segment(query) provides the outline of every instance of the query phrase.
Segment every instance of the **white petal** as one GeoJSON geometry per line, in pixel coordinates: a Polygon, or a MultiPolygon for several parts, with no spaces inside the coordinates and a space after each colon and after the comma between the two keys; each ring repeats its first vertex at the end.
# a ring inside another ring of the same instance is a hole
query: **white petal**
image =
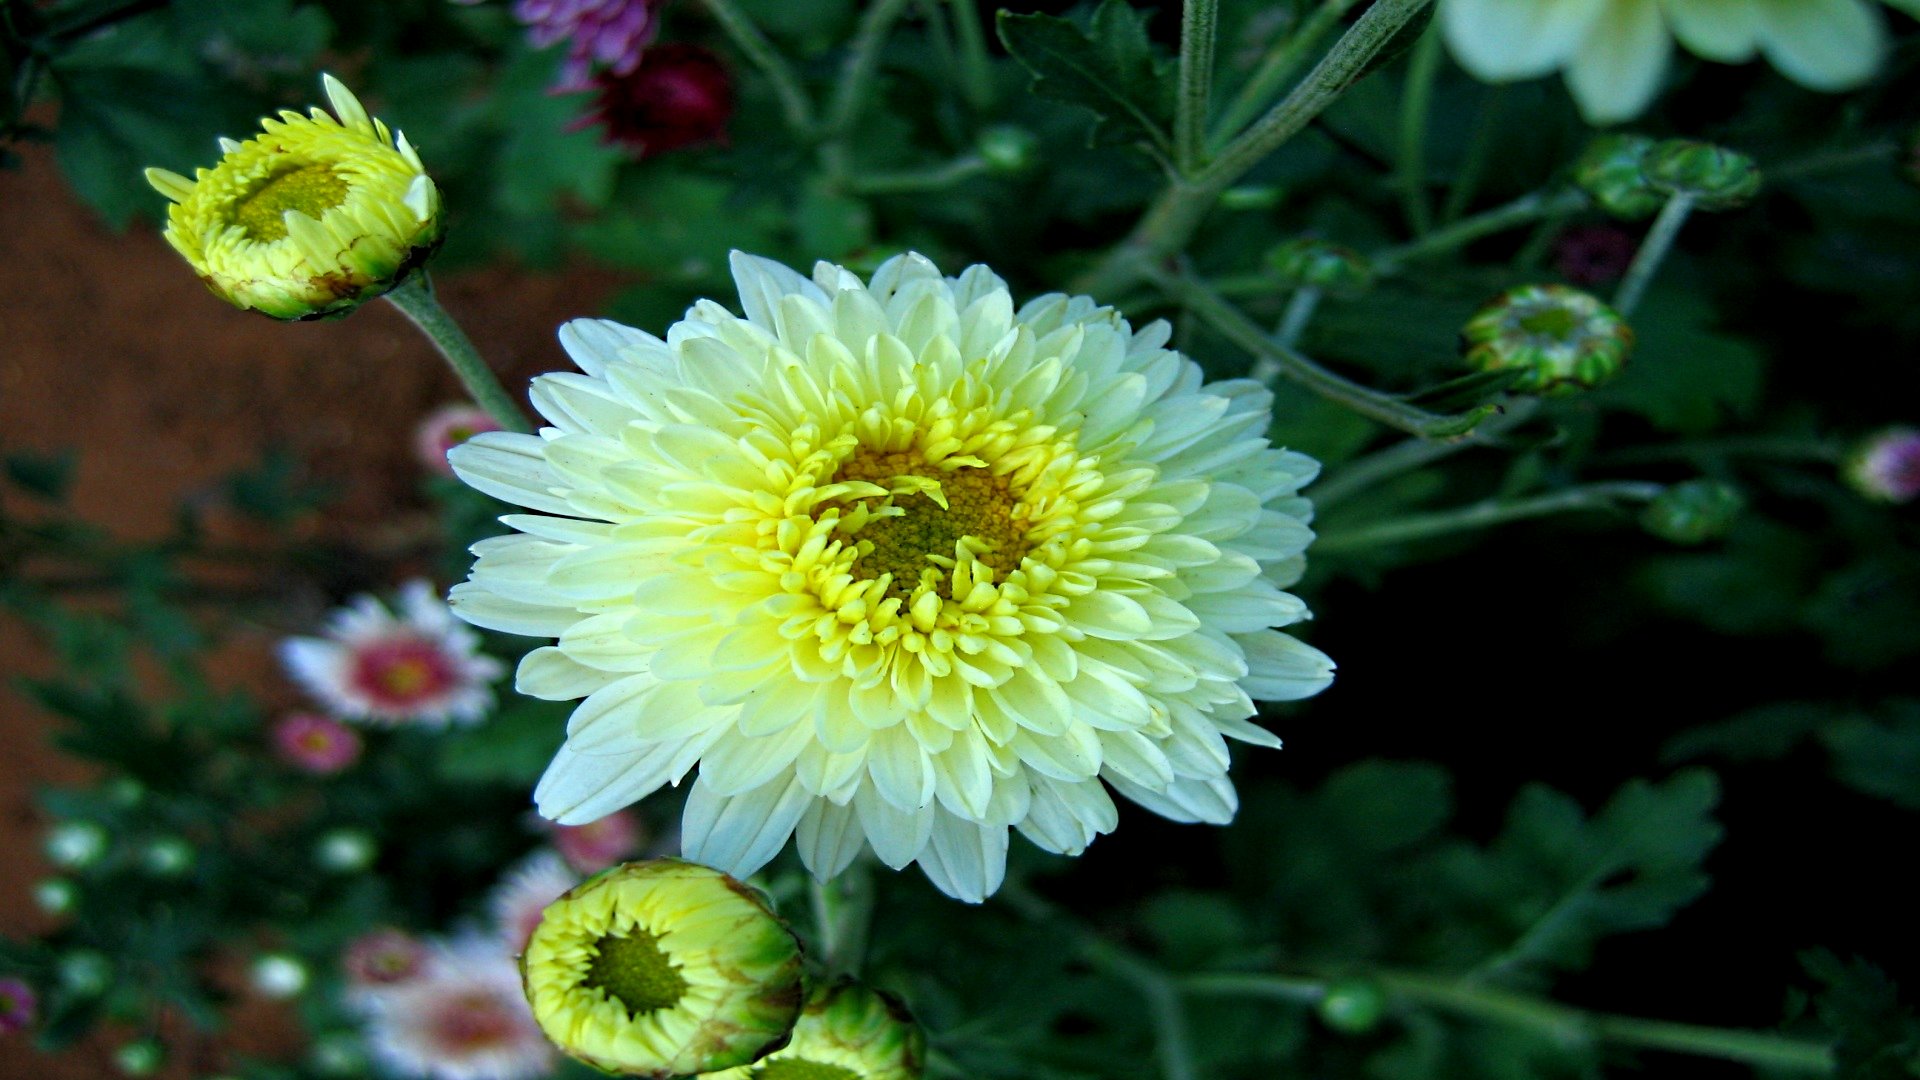
{"type": "Polygon", "coordinates": [[[1761,11],[1757,0],[1663,0],[1662,9],[1674,35],[1685,48],[1699,56],[1722,63],[1740,63],[1752,58],[1758,46],[1762,21],[1761,11]]]}
{"type": "Polygon", "coordinates": [[[1249,672],[1240,684],[1252,698],[1268,701],[1290,701],[1312,696],[1331,683],[1335,666],[1332,660],[1319,650],[1277,631],[1237,635],[1235,639],[1246,652],[1249,672]]]}
{"type": "Polygon", "coordinates": [[[1183,778],[1161,790],[1148,789],[1132,783],[1123,777],[1108,773],[1102,775],[1117,792],[1152,811],[1177,822],[1190,823],[1226,824],[1231,821],[1238,806],[1237,794],[1229,780],[1224,776],[1213,778],[1183,778]]]}
{"type": "Polygon", "coordinates": [[[509,503],[563,516],[577,516],[570,503],[553,492],[560,485],[546,462],[544,441],[535,436],[506,432],[482,432],[455,447],[449,452],[448,459],[457,476],[470,486],[509,503]]]}
{"type": "Polygon", "coordinates": [[[934,813],[930,807],[911,811],[904,811],[887,802],[870,783],[857,788],[853,804],[868,842],[882,862],[894,869],[901,869],[918,858],[930,839],[934,813]]]}
{"type": "Polygon", "coordinates": [[[589,823],[648,795],[670,780],[685,743],[662,742],[650,744],[632,755],[583,755],[563,746],[545,771],[533,795],[540,814],[561,824],[574,825],[589,823]]]}
{"type": "Polygon", "coordinates": [[[753,790],[733,797],[716,794],[702,778],[695,781],[689,793],[682,820],[682,850],[686,857],[744,879],[776,856],[796,828],[812,797],[791,774],[753,790]]]}
{"type": "Polygon", "coordinates": [[[1605,0],[1442,0],[1439,18],[1448,44],[1460,65],[1482,80],[1505,81],[1542,76],[1558,67],[1575,47],[1598,14],[1605,0]]]}
{"type": "Polygon", "coordinates": [[[1763,18],[1760,47],[1772,64],[1790,79],[1812,89],[1832,92],[1854,88],[1870,79],[1883,60],[1887,49],[1884,21],[1879,12],[1864,0],[1758,0],[1763,18]]]}
{"type": "Polygon", "coordinates": [[[865,846],[866,840],[852,804],[836,805],[824,799],[813,799],[797,825],[795,836],[796,849],[806,867],[816,880],[825,881],[838,875],[846,869],[865,846]]]}
{"type": "Polygon", "coordinates": [[[1008,833],[1004,826],[984,826],[941,812],[933,825],[930,848],[922,852],[919,862],[924,873],[942,893],[969,903],[979,903],[998,889],[1004,878],[1008,833]]]}
{"type": "Polygon", "coordinates": [[[771,332],[777,328],[776,314],[782,296],[797,293],[808,297],[825,306],[830,303],[824,292],[810,280],[782,264],[735,250],[730,254],[730,265],[747,321],[771,332]]]}
{"type": "Polygon", "coordinates": [[[448,600],[455,615],[468,623],[499,632],[545,638],[558,637],[583,617],[577,610],[508,599],[486,588],[484,583],[471,581],[453,586],[448,600]]]}
{"type": "Polygon", "coordinates": [[[1591,124],[1608,124],[1632,118],[1644,110],[1657,94],[1673,46],[1656,0],[1607,0],[1603,13],[1566,64],[1565,80],[1584,118],[1591,124]]]}

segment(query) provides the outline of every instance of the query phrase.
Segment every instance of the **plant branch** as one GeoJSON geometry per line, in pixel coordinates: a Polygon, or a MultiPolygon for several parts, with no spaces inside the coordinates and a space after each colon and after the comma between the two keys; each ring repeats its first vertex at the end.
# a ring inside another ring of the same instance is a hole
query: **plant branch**
{"type": "Polygon", "coordinates": [[[1515,227],[1581,209],[1588,204],[1588,197],[1577,189],[1532,192],[1503,205],[1447,225],[1405,244],[1378,252],[1370,260],[1377,276],[1388,276],[1401,272],[1408,263],[1457,249],[1482,238],[1515,227]]]}
{"type": "Polygon", "coordinates": [[[853,177],[848,182],[848,189],[855,194],[870,195],[922,192],[945,189],[988,170],[988,164],[978,154],[966,153],[941,164],[921,169],[853,177]]]}
{"type": "Polygon", "coordinates": [[[1426,192],[1425,140],[1430,118],[1432,96],[1440,65],[1440,39],[1437,28],[1430,28],[1416,45],[1406,78],[1399,117],[1398,172],[1396,179],[1408,225],[1415,236],[1424,236],[1432,229],[1432,216],[1426,192]]]}
{"type": "Polygon", "coordinates": [[[741,52],[772,84],[788,127],[797,137],[811,138],[814,126],[812,107],[793,68],[746,14],[731,0],[703,0],[709,12],[741,52]]]}
{"type": "Polygon", "coordinates": [[[1219,0],[1186,0],[1183,4],[1173,145],[1175,166],[1182,175],[1191,175],[1203,165],[1211,89],[1214,73],[1219,0]]]}
{"type": "Polygon", "coordinates": [[[1279,36],[1247,82],[1224,109],[1215,127],[1211,142],[1216,146],[1223,145],[1236,136],[1266,108],[1287,79],[1294,74],[1307,55],[1341,19],[1357,0],[1323,0],[1320,6],[1290,34],[1279,36]]]}
{"type": "Polygon", "coordinates": [[[976,109],[984,109],[991,105],[993,96],[991,63],[979,17],[977,5],[970,0],[949,0],[952,18],[960,49],[962,73],[962,91],[969,105],[976,109]]]}
{"type": "Polygon", "coordinates": [[[438,302],[426,270],[419,270],[384,295],[397,308],[433,343],[461,381],[470,398],[507,431],[529,432],[532,426],[516,400],[506,391],[466,334],[438,302]]]}
{"type": "Polygon", "coordinates": [[[1521,398],[1507,404],[1503,415],[1490,419],[1465,437],[1451,441],[1410,439],[1343,464],[1314,485],[1311,496],[1319,513],[1357,493],[1386,480],[1473,447],[1490,445],[1496,436],[1519,425],[1532,417],[1539,409],[1538,398],[1521,398]]]}
{"type": "Polygon", "coordinates": [[[875,0],[864,13],[849,49],[835,93],[825,130],[829,137],[837,138],[846,135],[857,119],[878,68],[881,47],[893,24],[905,10],[907,0],[875,0]]]}
{"type": "Polygon", "coordinates": [[[1663,485],[1646,482],[1622,481],[1589,484],[1537,496],[1515,500],[1492,499],[1452,509],[1413,515],[1368,526],[1325,533],[1314,544],[1315,553],[1321,555],[1432,538],[1458,532],[1480,529],[1508,522],[1569,512],[1618,510],[1620,502],[1648,502],[1665,489],[1663,485]]]}
{"type": "Polygon", "coordinates": [[[1694,197],[1685,193],[1677,193],[1670,196],[1657,216],[1629,266],[1614,296],[1612,305],[1622,317],[1629,317],[1639,303],[1652,279],[1665,259],[1694,205],[1694,197]]]}
{"type": "Polygon", "coordinates": [[[826,882],[808,877],[811,905],[821,946],[823,964],[828,978],[858,974],[862,966],[870,932],[874,905],[873,883],[867,867],[857,861],[840,875],[826,882]]]}

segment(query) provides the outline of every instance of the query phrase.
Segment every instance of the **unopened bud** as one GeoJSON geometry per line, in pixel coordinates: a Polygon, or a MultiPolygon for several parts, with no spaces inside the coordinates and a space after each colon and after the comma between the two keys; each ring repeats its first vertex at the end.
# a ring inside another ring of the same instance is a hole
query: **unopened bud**
{"type": "Polygon", "coordinates": [[[193,868],[197,854],[192,845],[182,838],[168,836],[157,838],[149,842],[141,853],[141,864],[152,876],[167,878],[183,876],[193,868]]]}
{"type": "Polygon", "coordinates": [[[349,1032],[334,1032],[322,1036],[315,1040],[308,1054],[308,1061],[314,1072],[326,1077],[362,1077],[370,1065],[359,1037],[349,1032]]]}
{"type": "Polygon", "coordinates": [[[298,958],[284,953],[273,953],[260,956],[253,962],[249,978],[255,990],[264,998],[279,1000],[295,997],[306,988],[310,980],[308,966],[298,958]]]}
{"type": "Polygon", "coordinates": [[[1284,189],[1274,185],[1239,185],[1227,189],[1219,195],[1218,203],[1221,208],[1229,210],[1267,210],[1279,205],[1285,194],[1284,189]]]}
{"type": "Polygon", "coordinates": [[[1895,426],[1864,441],[1849,454],[1842,470],[1844,479],[1860,494],[1877,501],[1898,504],[1909,502],[1920,496],[1920,429],[1895,426]]]}
{"type": "Polygon", "coordinates": [[[61,915],[71,912],[77,903],[78,891],[72,881],[62,878],[48,878],[35,883],[33,894],[36,905],[49,914],[61,915]]]}
{"type": "Polygon", "coordinates": [[[1385,996],[1379,987],[1369,980],[1349,978],[1338,980],[1330,984],[1318,1004],[1317,1010],[1322,1022],[1335,1031],[1349,1035],[1361,1035],[1372,1031],[1378,1024],[1385,1009],[1385,996]]]}
{"type": "Polygon", "coordinates": [[[96,823],[83,821],[63,822],[50,830],[44,842],[44,851],[50,861],[66,869],[79,869],[96,864],[108,849],[109,837],[105,829],[96,823]]]}
{"type": "Polygon", "coordinates": [[[77,996],[94,997],[104,993],[111,985],[113,977],[113,966],[106,956],[94,950],[82,949],[69,952],[58,959],[56,967],[61,984],[77,996]]]}
{"type": "Polygon", "coordinates": [[[1668,487],[1652,500],[1641,514],[1641,525],[1651,534],[1675,543],[1691,545],[1722,537],[1732,526],[1746,502],[1738,490],[1723,482],[1701,478],[1687,481],[1668,487]]]}
{"type": "Polygon", "coordinates": [[[1655,144],[1653,140],[1639,135],[1616,134],[1600,136],[1591,142],[1574,165],[1573,181],[1592,198],[1599,207],[1617,218],[1635,220],[1651,216],[1665,203],[1665,195],[1653,188],[1643,171],[1644,159],[1655,144]]]}
{"type": "Polygon", "coordinates": [[[1302,237],[1282,243],[1268,251],[1266,262],[1287,288],[1316,288],[1331,296],[1342,298],[1356,297],[1370,290],[1374,283],[1374,271],[1366,258],[1350,248],[1311,237],[1302,237]]]}
{"type": "Polygon", "coordinates": [[[114,1053],[114,1060],[117,1067],[124,1074],[135,1077],[149,1076],[158,1070],[164,1061],[164,1051],[157,1039],[145,1038],[123,1044],[114,1053]]]}
{"type": "Polygon", "coordinates": [[[323,869],[344,874],[361,872],[373,864],[378,852],[377,845],[371,836],[358,829],[336,829],[324,834],[315,845],[314,854],[315,862],[323,869]]]}
{"type": "Polygon", "coordinates": [[[1560,284],[1522,286],[1505,292],[1477,312],[1462,329],[1463,358],[1468,366],[1481,371],[1517,369],[1523,372],[1512,385],[1515,390],[1540,393],[1595,388],[1610,379],[1623,367],[1635,341],[1630,327],[1616,311],[1590,294],[1560,284]]]}
{"type": "Polygon", "coordinates": [[[1698,208],[1709,210],[1732,209],[1751,200],[1761,187],[1761,175],[1753,159],[1744,154],[1712,144],[1689,140],[1667,140],[1657,144],[1647,153],[1642,169],[1649,183],[1657,190],[1669,195],[1685,194],[1691,197],[1698,208]]]}
{"type": "Polygon", "coordinates": [[[1040,145],[1039,140],[1033,133],[1023,128],[1011,125],[997,125],[981,132],[976,141],[976,151],[994,173],[1017,174],[1030,169],[1038,159],[1040,145]]]}

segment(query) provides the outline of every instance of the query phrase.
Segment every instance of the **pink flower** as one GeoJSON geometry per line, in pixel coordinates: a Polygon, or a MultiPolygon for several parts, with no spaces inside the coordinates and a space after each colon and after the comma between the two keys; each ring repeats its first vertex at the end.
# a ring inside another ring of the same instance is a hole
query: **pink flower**
{"type": "Polygon", "coordinates": [[[343,771],[359,759],[363,741],[353,729],[325,716],[308,713],[298,713],[284,717],[273,728],[272,737],[275,750],[282,760],[302,771],[316,775],[329,775],[343,771]]]}
{"type": "Polygon", "coordinates": [[[579,883],[581,878],[570,870],[560,856],[552,851],[542,851],[525,860],[498,885],[489,898],[488,905],[500,938],[506,944],[506,954],[516,956],[523,952],[546,907],[561,895],[579,883]]]}
{"type": "Polygon", "coordinates": [[[9,1035],[17,1033],[31,1026],[37,1018],[38,998],[32,987],[22,979],[15,977],[0,978],[0,1035],[9,1035]]]}
{"type": "Polygon", "coordinates": [[[597,94],[589,112],[575,127],[600,125],[605,142],[623,146],[637,156],[664,152],[691,145],[722,140],[734,106],[731,78],[726,69],[711,52],[692,45],[668,44],[649,51],[636,70],[629,72],[602,72],[591,83],[597,94]]]}
{"type": "Polygon", "coordinates": [[[341,966],[347,981],[350,997],[382,991],[414,981],[424,974],[431,956],[430,950],[421,940],[402,930],[384,927],[361,936],[349,944],[341,958],[341,966]]]}
{"type": "Polygon", "coordinates": [[[541,820],[552,833],[554,846],[569,865],[582,874],[593,874],[612,866],[633,854],[642,842],[644,830],[639,818],[629,810],[621,810],[583,825],[575,826],[558,825],[541,820]]]}
{"type": "Polygon", "coordinates": [[[415,432],[415,448],[418,458],[429,471],[451,477],[453,473],[447,461],[447,452],[480,432],[499,430],[500,426],[483,410],[468,404],[450,404],[439,407],[422,419],[415,432]]]}
{"type": "Polygon", "coordinates": [[[1851,454],[1844,468],[1844,476],[1856,490],[1871,498],[1891,503],[1906,503],[1920,495],[1920,428],[1897,427],[1888,429],[1869,439],[1851,454]]]}
{"type": "Polygon", "coordinates": [[[424,977],[380,992],[368,1008],[368,1043],[377,1058],[398,1074],[449,1080],[526,1080],[547,1074],[554,1062],[554,1051],[538,1027],[525,1000],[515,961],[494,942],[481,939],[465,939],[435,947],[424,977]]]}
{"type": "Polygon", "coordinates": [[[362,595],[331,615],[323,637],[296,637],[282,642],[279,655],[291,675],[339,717],[392,725],[411,722],[432,726],[480,722],[494,703],[490,683],[505,670],[499,661],[478,652],[479,636],[455,621],[449,608],[425,581],[414,580],[401,588],[398,617],[372,596],[362,595]]]}
{"type": "Polygon", "coordinates": [[[568,53],[555,92],[569,92],[587,89],[595,62],[607,65],[617,74],[630,74],[640,65],[645,46],[654,38],[658,24],[654,10],[660,0],[516,0],[513,9],[515,17],[529,28],[529,38],[536,47],[543,48],[568,39],[568,53]]]}

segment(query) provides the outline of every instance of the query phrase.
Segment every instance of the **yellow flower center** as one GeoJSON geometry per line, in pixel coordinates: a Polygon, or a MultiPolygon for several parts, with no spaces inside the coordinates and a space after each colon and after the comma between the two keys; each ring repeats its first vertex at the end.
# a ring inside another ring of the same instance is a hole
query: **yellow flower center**
{"type": "Polygon", "coordinates": [[[765,1063],[752,1074],[754,1080],[861,1080],[858,1073],[843,1067],[794,1058],[784,1058],[765,1063]]]}
{"type": "Polygon", "coordinates": [[[834,479],[865,481],[898,490],[901,478],[914,477],[932,480],[931,490],[854,500],[872,512],[885,506],[900,512],[875,518],[859,528],[858,540],[872,547],[857,558],[852,569],[861,579],[874,580],[891,573],[888,595],[907,600],[930,568],[937,574],[953,565],[957,545],[965,540],[977,560],[992,568],[998,581],[1017,568],[1029,549],[1026,514],[1007,476],[995,476],[985,468],[964,465],[950,471],[931,468],[913,451],[875,453],[863,448],[841,465],[834,479]]]}
{"type": "Polygon", "coordinates": [[[687,991],[689,985],[679,969],[659,948],[657,936],[636,926],[629,933],[604,935],[594,944],[595,954],[584,979],[585,986],[603,990],[636,1017],[676,1005],[687,991]]]}
{"type": "Polygon", "coordinates": [[[334,169],[326,165],[315,164],[299,166],[272,176],[236,203],[233,213],[235,222],[240,225],[250,239],[262,243],[274,242],[288,236],[283,215],[287,210],[296,210],[318,221],[328,210],[343,204],[350,186],[334,169]]]}

